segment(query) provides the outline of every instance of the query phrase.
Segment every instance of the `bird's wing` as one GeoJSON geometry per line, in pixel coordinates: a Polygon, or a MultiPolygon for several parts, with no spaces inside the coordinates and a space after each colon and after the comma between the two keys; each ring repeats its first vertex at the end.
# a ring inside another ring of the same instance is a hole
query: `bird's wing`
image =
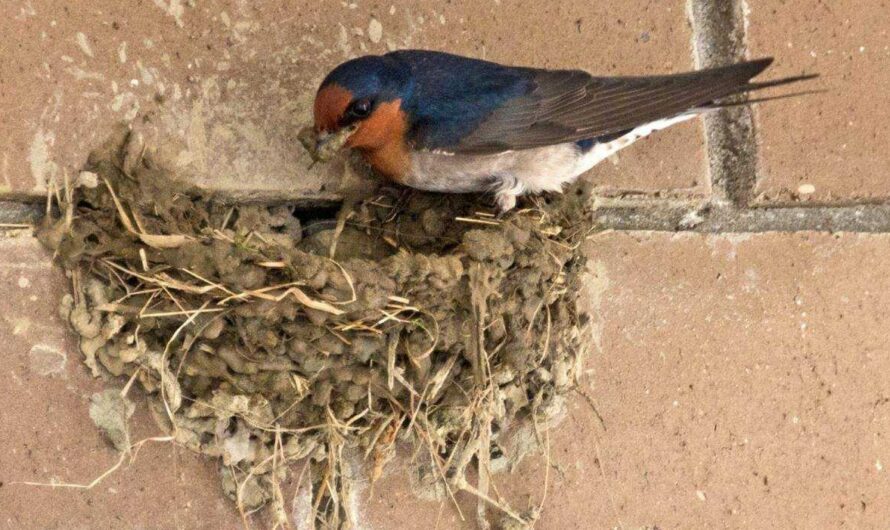
{"type": "Polygon", "coordinates": [[[660,119],[672,117],[722,98],[757,87],[748,81],[768,67],[772,60],[768,58],[723,67],[673,75],[645,77],[594,77],[582,71],[523,70],[531,74],[528,92],[503,102],[483,119],[450,150],[463,153],[489,153],[530,148],[601,137],[627,130],[660,119]]]}
{"type": "Polygon", "coordinates": [[[459,56],[442,52],[422,50],[400,50],[386,55],[404,65],[411,73],[412,82],[401,106],[410,119],[408,138],[415,148],[427,150],[451,150],[459,144],[460,140],[473,131],[498,108],[507,102],[530,93],[533,88],[532,78],[533,70],[506,66],[491,62],[459,56]]]}

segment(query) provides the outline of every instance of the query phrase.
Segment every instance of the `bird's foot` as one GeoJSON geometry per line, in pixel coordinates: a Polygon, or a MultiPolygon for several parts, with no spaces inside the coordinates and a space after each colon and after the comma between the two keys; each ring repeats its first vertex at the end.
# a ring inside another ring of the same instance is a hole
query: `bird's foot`
{"type": "Polygon", "coordinates": [[[516,207],[517,200],[517,196],[514,194],[506,192],[500,192],[495,195],[495,202],[499,215],[502,215],[516,207]]]}

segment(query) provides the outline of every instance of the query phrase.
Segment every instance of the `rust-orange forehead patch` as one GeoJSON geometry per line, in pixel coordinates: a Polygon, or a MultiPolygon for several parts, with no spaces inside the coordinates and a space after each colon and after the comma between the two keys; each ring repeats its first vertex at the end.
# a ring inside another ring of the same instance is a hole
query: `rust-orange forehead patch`
{"type": "Polygon", "coordinates": [[[337,129],[340,118],[342,117],[353,98],[352,93],[348,90],[337,84],[330,84],[321,89],[317,94],[314,105],[314,111],[315,127],[317,132],[326,131],[331,132],[337,129]]]}

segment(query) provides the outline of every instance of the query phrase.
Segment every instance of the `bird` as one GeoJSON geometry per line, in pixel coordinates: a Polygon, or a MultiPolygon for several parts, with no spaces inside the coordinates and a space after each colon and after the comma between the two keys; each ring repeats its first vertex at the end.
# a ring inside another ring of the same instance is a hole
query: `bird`
{"type": "Polygon", "coordinates": [[[501,214],[514,208],[520,195],[556,192],[616,152],[657,131],[738,102],[724,102],[726,98],[755,90],[811,79],[816,75],[804,75],[763,82],[751,81],[774,62],[771,57],[683,73],[649,76],[602,77],[577,69],[548,69],[506,65],[439,51],[423,50],[401,50],[379,55],[367,55],[343,62],[326,75],[315,94],[312,125],[307,130],[314,135],[314,151],[355,149],[376,172],[391,182],[425,191],[452,193],[490,193],[501,214]]]}

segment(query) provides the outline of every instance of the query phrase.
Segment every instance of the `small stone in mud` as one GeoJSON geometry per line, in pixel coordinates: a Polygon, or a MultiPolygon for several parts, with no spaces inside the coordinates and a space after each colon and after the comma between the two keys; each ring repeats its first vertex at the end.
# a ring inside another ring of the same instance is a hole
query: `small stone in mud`
{"type": "Polygon", "coordinates": [[[89,414],[94,423],[101,429],[118,451],[128,451],[130,447],[130,439],[128,425],[128,421],[135,409],[133,403],[121,395],[121,390],[112,388],[92,395],[89,414]]]}
{"type": "Polygon", "coordinates": [[[44,344],[38,344],[33,346],[29,352],[29,357],[30,367],[33,372],[43,376],[55,376],[64,375],[66,366],[67,358],[66,354],[58,349],[44,344]]]}

